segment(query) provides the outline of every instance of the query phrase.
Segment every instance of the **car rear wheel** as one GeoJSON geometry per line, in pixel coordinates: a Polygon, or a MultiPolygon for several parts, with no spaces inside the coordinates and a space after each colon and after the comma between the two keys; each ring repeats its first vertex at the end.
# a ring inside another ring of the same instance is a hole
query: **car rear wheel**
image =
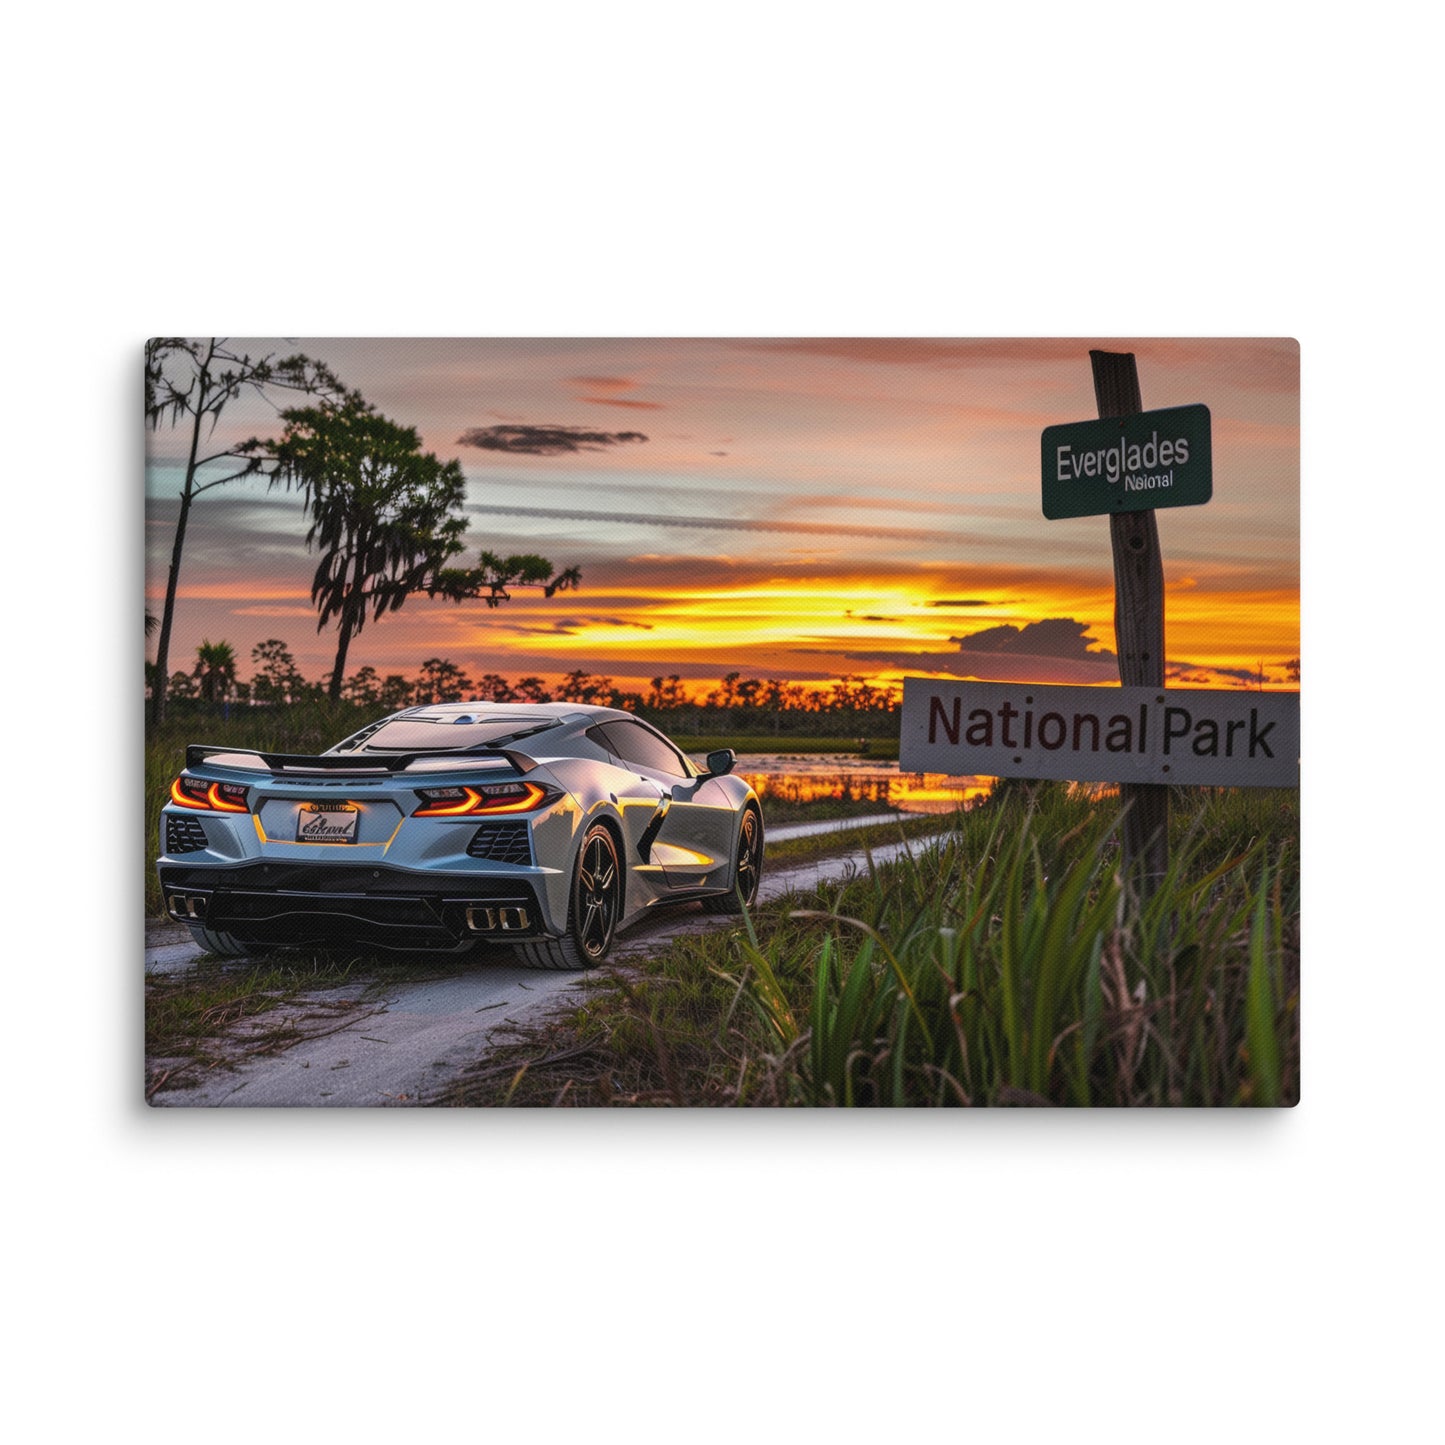
{"type": "Polygon", "coordinates": [[[762,869],[764,840],[761,816],[756,808],[750,805],[745,809],[740,827],[732,885],[728,892],[702,899],[704,911],[716,914],[740,914],[745,906],[751,907],[757,899],[762,869]]]}
{"type": "Polygon", "coordinates": [[[272,951],[270,947],[246,943],[225,932],[211,929],[200,924],[189,924],[190,930],[196,943],[208,952],[219,957],[232,959],[262,956],[272,951]]]}
{"type": "Polygon", "coordinates": [[[614,838],[608,827],[598,823],[587,831],[578,854],[571,893],[567,934],[562,938],[518,945],[519,958],[528,966],[561,970],[585,970],[600,964],[610,949],[623,906],[623,878],[614,838]]]}

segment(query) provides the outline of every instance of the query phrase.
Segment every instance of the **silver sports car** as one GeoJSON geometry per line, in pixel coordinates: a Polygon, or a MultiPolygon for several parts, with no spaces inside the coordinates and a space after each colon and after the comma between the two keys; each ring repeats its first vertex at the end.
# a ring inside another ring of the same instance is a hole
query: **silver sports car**
{"type": "Polygon", "coordinates": [[[732,750],[713,752],[702,770],[657,730],[624,711],[581,705],[460,703],[414,707],[371,724],[319,756],[285,755],[193,744],[162,814],[158,870],[167,911],[212,952],[236,957],[278,946],[353,945],[402,950],[458,950],[482,939],[511,945],[532,966],[583,970],[604,959],[618,930],[658,904],[697,898],[711,912],[736,912],[756,898],[763,856],[763,821],[756,793],[735,774],[732,750]]]}

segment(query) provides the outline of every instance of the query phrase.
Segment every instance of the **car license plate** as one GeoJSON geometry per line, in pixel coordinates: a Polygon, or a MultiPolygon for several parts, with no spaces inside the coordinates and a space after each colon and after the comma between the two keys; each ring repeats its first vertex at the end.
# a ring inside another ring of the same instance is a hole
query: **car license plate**
{"type": "Polygon", "coordinates": [[[297,841],[306,843],[353,844],[356,840],[359,809],[354,807],[310,803],[301,805],[297,822],[297,841]]]}

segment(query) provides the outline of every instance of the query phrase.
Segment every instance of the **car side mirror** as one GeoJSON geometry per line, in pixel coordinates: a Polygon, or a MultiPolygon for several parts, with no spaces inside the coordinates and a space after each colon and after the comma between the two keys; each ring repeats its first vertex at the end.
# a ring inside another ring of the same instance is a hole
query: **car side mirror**
{"type": "Polygon", "coordinates": [[[706,757],[706,777],[713,777],[726,775],[732,771],[736,762],[736,755],[733,749],[725,748],[708,753],[706,757]]]}

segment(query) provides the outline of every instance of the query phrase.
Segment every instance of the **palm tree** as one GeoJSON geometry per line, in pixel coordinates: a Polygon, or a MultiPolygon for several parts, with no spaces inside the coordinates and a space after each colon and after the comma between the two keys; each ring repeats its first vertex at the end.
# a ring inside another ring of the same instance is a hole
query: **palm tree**
{"type": "Polygon", "coordinates": [[[236,660],[231,645],[223,641],[213,644],[204,639],[197,649],[197,662],[192,675],[198,680],[201,699],[210,702],[220,701],[229,697],[233,691],[236,679],[236,660]]]}

